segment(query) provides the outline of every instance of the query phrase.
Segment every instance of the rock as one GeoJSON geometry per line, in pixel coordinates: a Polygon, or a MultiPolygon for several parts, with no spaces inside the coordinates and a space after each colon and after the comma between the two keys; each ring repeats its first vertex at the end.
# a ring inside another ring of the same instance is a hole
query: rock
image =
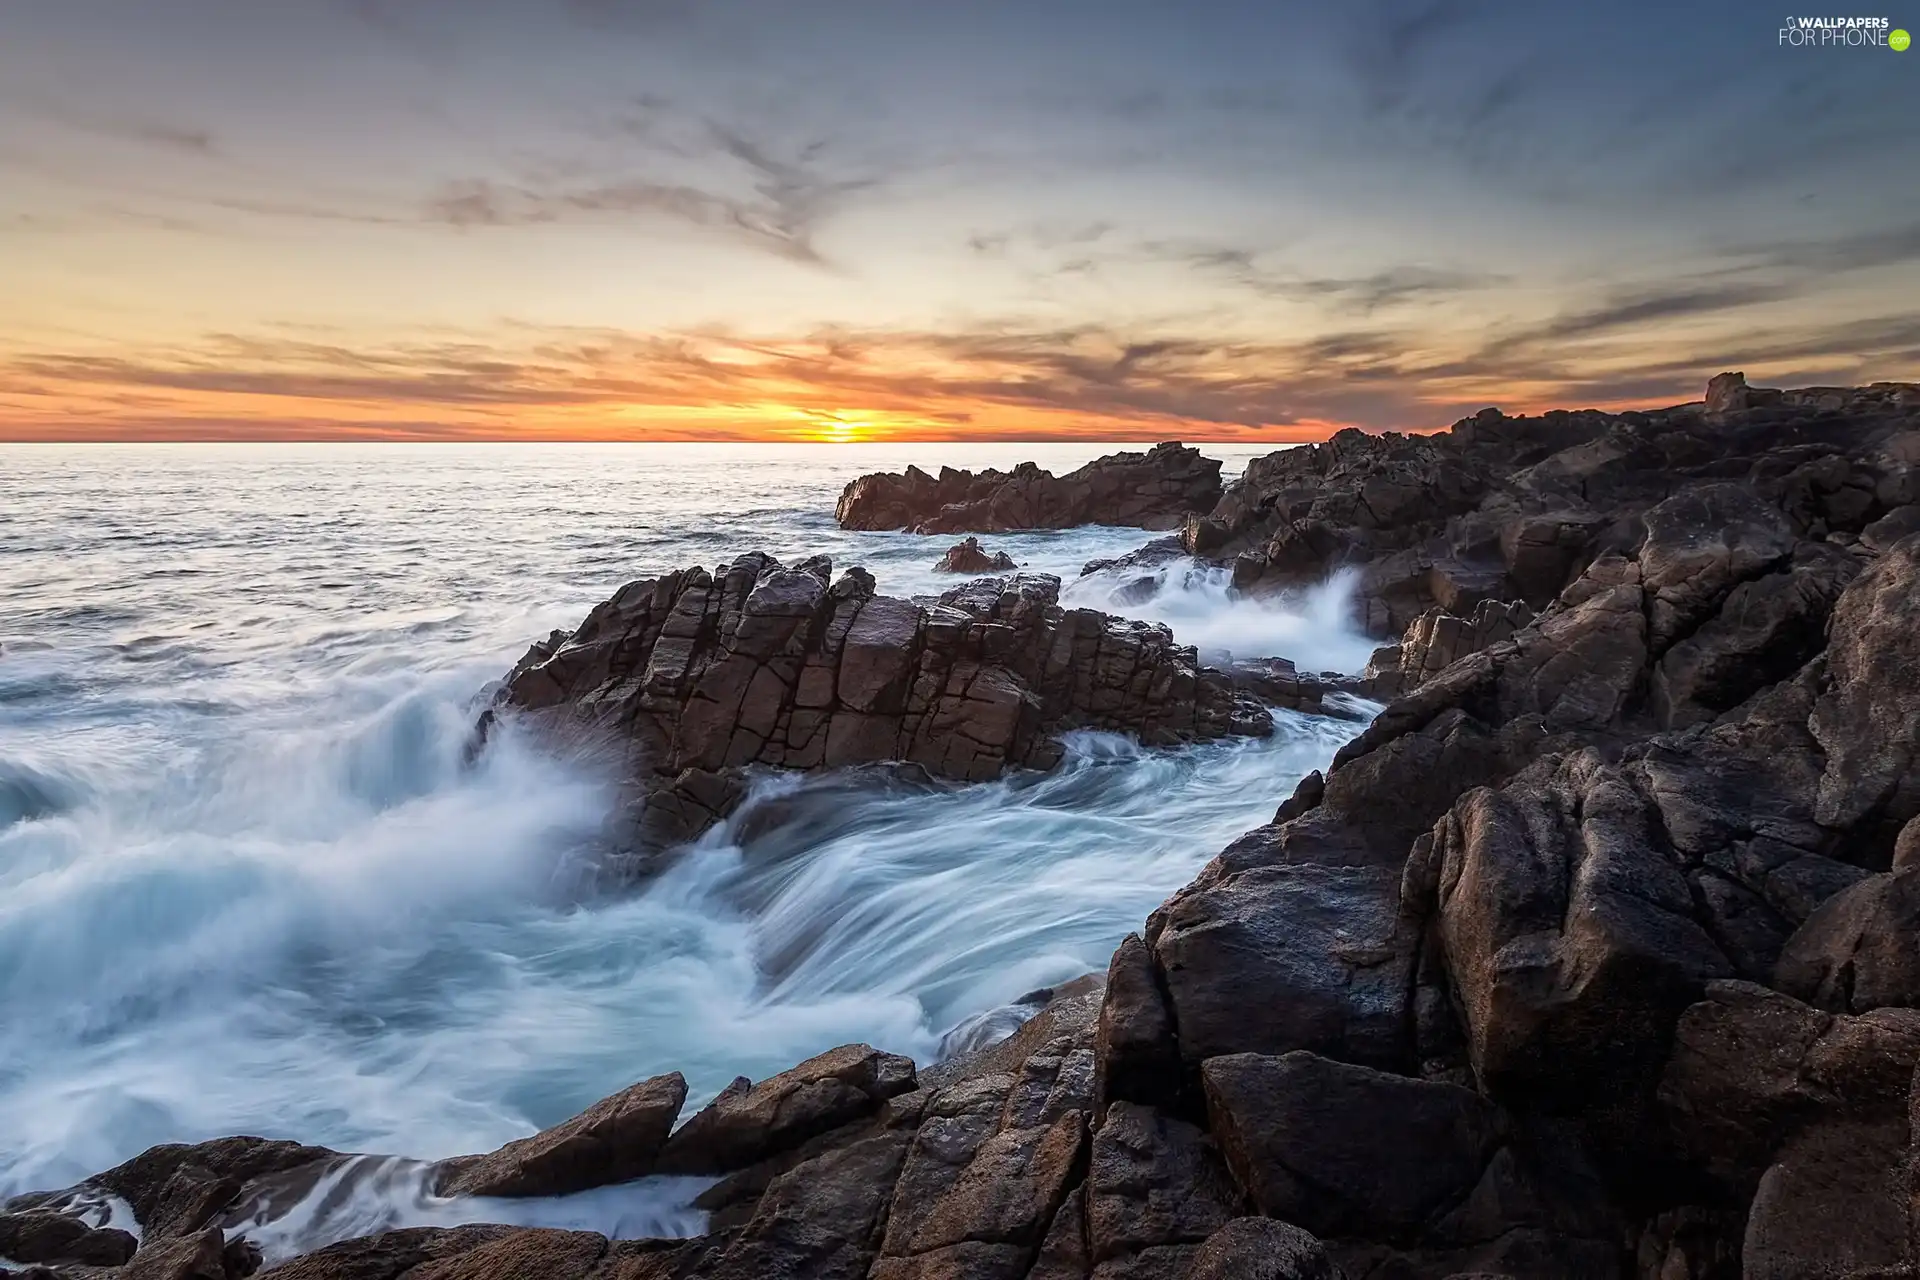
{"type": "Polygon", "coordinates": [[[323,1148],[253,1137],[230,1137],[192,1145],[170,1144],[154,1147],[88,1182],[127,1201],[142,1229],[142,1238],[149,1246],[164,1236],[196,1234],[235,1199],[250,1180],[341,1159],[338,1153],[323,1148]]]}
{"type": "Polygon", "coordinates": [[[990,555],[982,548],[977,537],[970,536],[949,549],[933,567],[936,572],[973,575],[1015,571],[1017,564],[1005,552],[997,552],[990,555]]]}
{"type": "MultiPolygon", "coordinates": [[[[591,1234],[493,1225],[446,1228],[410,1228],[344,1241],[279,1264],[260,1274],[275,1280],[396,1280],[404,1274],[412,1280],[514,1280],[522,1276],[572,1280],[585,1274],[581,1261],[590,1269],[608,1246],[604,1238],[591,1234]]],[[[620,1280],[653,1280],[617,1274],[620,1280]]]]}
{"type": "Polygon", "coordinates": [[[1016,767],[1048,768],[1060,758],[1059,733],[1084,727],[1126,732],[1152,745],[1271,732],[1271,716],[1224,674],[1205,667],[1163,627],[1058,607],[1058,580],[1041,574],[979,580],[954,588],[932,606],[872,595],[871,579],[853,569],[829,588],[823,559],[787,569],[768,557],[750,554],[722,567],[717,577],[695,568],[629,585],[592,613],[551,655],[510,675],[497,696],[496,716],[510,714],[560,744],[610,741],[624,758],[639,817],[631,841],[642,846],[688,839],[710,824],[743,793],[738,772],[753,764],[802,769],[884,762],[911,763],[946,778],[980,781],[1016,767]]]}
{"type": "Polygon", "coordinates": [[[1762,1178],[1750,1206],[1742,1253],[1744,1280],[1803,1280],[1807,1277],[1844,1277],[1854,1280],[1896,1277],[1907,1272],[1907,1202],[1903,1162],[1907,1137],[1903,1124],[1897,1138],[1879,1125],[1840,1125],[1817,1127],[1792,1140],[1762,1178]]]}
{"type": "Polygon", "coordinates": [[[32,1211],[16,1213],[0,1213],[0,1257],[24,1264],[69,1263],[105,1267],[120,1266],[133,1256],[138,1245],[132,1234],[118,1229],[95,1229],[79,1219],[52,1212],[32,1211]]]}
{"type": "Polygon", "coordinates": [[[650,1174],[687,1095],[684,1078],[677,1072],[643,1081],[600,1102],[582,1114],[527,1139],[511,1142],[492,1154],[451,1161],[442,1166],[437,1183],[438,1194],[449,1196],[559,1196],[650,1174]]]}
{"type": "Polygon", "coordinates": [[[1649,596],[1650,644],[1656,653],[1662,652],[1712,614],[1735,586],[1783,563],[1795,547],[1796,533],[1784,514],[1739,485],[1724,483],[1692,487],[1652,507],[1645,513],[1646,539],[1638,557],[1642,586],[1649,596]]]}
{"type": "MultiPolygon", "coordinates": [[[[1461,419],[1449,431],[1422,437],[1342,431],[1329,440],[1254,459],[1210,512],[1190,518],[1182,534],[1186,551],[1232,569],[1236,588],[1257,594],[1319,581],[1342,568],[1357,570],[1356,620],[1372,634],[1398,634],[1433,607],[1466,618],[1484,601],[1522,601],[1537,611],[1548,605],[1597,555],[1634,551],[1651,507],[1727,481],[1782,514],[1791,533],[1819,540],[1831,531],[1851,537],[1920,495],[1902,437],[1911,424],[1914,393],[1906,386],[1788,391],[1751,388],[1723,375],[1703,402],[1623,415],[1588,411],[1461,419]]],[[[1663,616],[1652,619],[1656,655],[1680,636],[1663,616]]],[[[1903,525],[1881,529],[1871,545],[1887,545],[1903,525]]],[[[1695,552],[1711,555],[1709,523],[1695,552]]],[[[1656,555],[1646,566],[1657,573],[1666,566],[1656,555]]]]}
{"type": "Polygon", "coordinates": [[[1897,830],[1920,812],[1920,660],[1920,536],[1911,536],[1892,546],[1845,589],[1833,609],[1826,668],[1831,686],[1814,708],[1810,729],[1828,754],[1815,814],[1828,827],[1857,828],[1869,823],[1889,847],[1897,830]]]}
{"type": "Polygon", "coordinates": [[[115,1273],[119,1280],[228,1280],[224,1262],[225,1240],[219,1229],[210,1227],[200,1231],[172,1236],[144,1243],[128,1262],[115,1273]]]}
{"type": "Polygon", "coordinates": [[[668,1138],[653,1169],[659,1174],[716,1175],[739,1170],[856,1119],[872,1114],[883,1102],[916,1087],[916,1074],[912,1060],[861,1045],[849,1045],[828,1051],[745,1090],[723,1092],[668,1138]]]}
{"type": "Polygon", "coordinates": [[[1298,1051],[1276,1057],[1242,1053],[1210,1059],[1201,1067],[1211,1129],[1219,1140],[1229,1167],[1260,1213],[1298,1225],[1319,1236],[1351,1236],[1392,1241],[1414,1240],[1431,1221],[1466,1196],[1480,1179],[1499,1144],[1497,1109],[1468,1089],[1400,1077],[1298,1051]]]}
{"type": "Polygon", "coordinates": [[[1718,414],[1749,408],[1750,394],[1743,372],[1724,372],[1710,379],[1706,390],[1705,407],[1708,412],[1718,414]]]}
{"type": "Polygon", "coordinates": [[[1438,934],[1459,999],[1475,1076],[1494,1098],[1580,1113],[1617,1104],[1637,1108],[1657,1076],[1674,1023],[1711,980],[1732,975],[1733,966],[1694,914],[1695,902],[1682,865],[1661,841],[1656,810],[1631,774],[1584,751],[1570,758],[1544,760],[1502,789],[1472,791],[1435,827],[1432,856],[1438,867],[1438,934]]]}
{"type": "Polygon", "coordinates": [[[1154,957],[1137,934],[1130,934],[1113,953],[1099,1015],[1095,1046],[1097,1065],[1095,1100],[1098,1114],[1104,1115],[1110,1103],[1119,1099],[1177,1109],[1184,1091],[1184,1077],[1170,1013],[1154,957]]]}
{"type": "Polygon", "coordinates": [[[1296,1226],[1266,1218],[1236,1218],[1213,1233],[1194,1256],[1186,1280],[1339,1280],[1324,1246],[1317,1238],[1296,1226]]]}
{"type": "Polygon", "coordinates": [[[1160,529],[1177,528],[1188,513],[1206,511],[1221,497],[1220,462],[1171,441],[1146,452],[1110,454],[1059,478],[1027,462],[1006,473],[990,470],[977,474],[945,468],[937,479],[912,466],[901,474],[879,473],[859,477],[845,488],[836,506],[836,521],[845,529],[904,529],[919,533],[994,532],[1099,524],[1160,529]]]}
{"type": "Polygon", "coordinates": [[[1786,942],[1775,972],[1775,984],[1783,991],[1827,1011],[1858,1013],[1887,1006],[1920,1007],[1920,869],[1909,869],[1868,878],[1833,896],[1813,912],[1786,942]]]}
{"type": "Polygon", "coordinates": [[[1729,981],[1710,984],[1704,1000],[1688,1009],[1678,1025],[1673,1053],[1658,1091],[1681,1147],[1702,1167],[1735,1192],[1751,1195],[1756,1181],[1790,1139],[1808,1129],[1840,1123],[1904,1127],[1911,1077],[1920,1057],[1920,1010],[1885,1010],[1859,1017],[1836,1016],[1755,984],[1729,981]]]}
{"type": "Polygon", "coordinates": [[[1087,1180],[1086,1218],[1093,1262],[1103,1264],[1156,1247],[1201,1243],[1237,1215],[1242,1201],[1211,1139],[1197,1127],[1135,1103],[1115,1102],[1094,1136],[1087,1180]]]}
{"type": "Polygon", "coordinates": [[[873,1280],[930,1280],[934,1277],[1025,1277],[1085,1161],[1086,1121],[1084,1112],[1068,1111],[1049,1125],[1002,1129],[978,1145],[964,1168],[937,1198],[917,1211],[910,1230],[888,1232],[887,1253],[873,1270],[873,1280]]]}
{"type": "Polygon", "coordinates": [[[1801,543],[1787,568],[1742,582],[1730,591],[1716,614],[1670,648],[1660,659],[1652,680],[1655,714],[1663,726],[1674,727],[1710,720],[1738,705],[1755,692],[1792,675],[1824,647],[1827,618],[1837,597],[1859,568],[1855,559],[1826,544],[1801,543]]]}
{"type": "Polygon", "coordinates": [[[1303,1048],[1347,1061],[1394,1068],[1409,1060],[1407,1003],[1416,943],[1411,923],[1399,911],[1399,872],[1388,868],[1288,865],[1253,868],[1180,893],[1162,909],[1152,952],[1163,978],[1181,1055],[1190,1070],[1218,1055],[1245,1052],[1276,1054],[1303,1048]]]}
{"type": "MultiPolygon", "coordinates": [[[[1483,600],[1465,618],[1436,607],[1425,612],[1410,625],[1395,652],[1391,693],[1408,692],[1464,657],[1511,637],[1531,620],[1534,612],[1523,602],[1483,600]]],[[[1370,679],[1378,680],[1388,674],[1384,671],[1370,679]]]]}

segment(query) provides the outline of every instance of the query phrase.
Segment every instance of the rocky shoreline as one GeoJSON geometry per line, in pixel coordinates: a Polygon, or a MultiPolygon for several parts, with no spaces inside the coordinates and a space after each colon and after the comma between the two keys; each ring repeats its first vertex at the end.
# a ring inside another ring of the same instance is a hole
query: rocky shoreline
{"type": "MultiPolygon", "coordinates": [[[[422,1170],[437,1194],[552,1197],[654,1174],[703,1178],[707,1233],[691,1240],[611,1241],[590,1233],[507,1226],[406,1229],[348,1240],[265,1268],[281,1280],[743,1280],[814,1277],[884,1280],[1492,1280],[1776,1280],[1915,1276],[1920,1172],[1910,1119],[1920,1047],[1920,387],[1763,391],[1723,374],[1700,403],[1645,413],[1478,414],[1433,437],[1341,435],[1259,460],[1207,507],[1186,507],[1181,547],[1224,564],[1254,594],[1355,572],[1361,622],[1386,639],[1360,687],[1392,701],[1366,730],[1119,944],[1106,973],[1055,991],[1009,1040],[933,1065],[846,1045],[761,1082],[739,1081],[682,1124],[680,1077],[648,1079],[536,1137],[422,1170]]],[[[501,686],[491,717],[625,752],[635,842],[670,840],[724,814],[746,768],[900,762],[960,781],[1053,762],[1061,730],[1107,726],[1159,743],[1258,732],[1291,668],[1259,662],[1212,670],[1162,629],[1060,607],[1052,578],[979,579],[926,604],[877,596],[863,573],[751,555],[627,586],[572,633],[535,646],[501,686]]],[[[349,1156],[287,1142],[238,1138],[154,1149],[70,1192],[15,1200],[0,1217],[0,1258],[67,1276],[231,1280],[262,1268],[241,1226],[343,1173],[349,1156]]],[[[969,480],[933,507],[942,533],[1014,501],[969,480]]],[[[1084,512],[1027,476],[1016,488],[1031,528],[1084,512]]],[[[1291,672],[1315,706],[1335,686],[1291,672]]]]}

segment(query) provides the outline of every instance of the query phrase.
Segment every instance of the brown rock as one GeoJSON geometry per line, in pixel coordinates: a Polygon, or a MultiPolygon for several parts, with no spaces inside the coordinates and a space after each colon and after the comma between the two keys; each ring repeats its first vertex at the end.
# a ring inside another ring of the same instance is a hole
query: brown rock
{"type": "Polygon", "coordinates": [[[145,1243],[116,1274],[119,1280],[228,1280],[224,1264],[225,1239],[219,1229],[210,1227],[194,1233],[177,1235],[145,1243]]]}
{"type": "Polygon", "coordinates": [[[687,1092],[684,1078],[677,1072],[643,1081],[605,1099],[579,1115],[529,1138],[513,1141],[492,1154],[449,1161],[439,1173],[438,1193],[451,1196],[558,1196],[649,1174],[674,1125],[687,1092]]]}
{"type": "Polygon", "coordinates": [[[977,474],[945,468],[937,479],[912,466],[900,474],[878,473],[860,477],[845,488],[836,506],[836,520],[848,529],[906,529],[921,533],[990,532],[1096,524],[1175,529],[1189,513],[1206,511],[1221,497],[1220,461],[1201,457],[1198,451],[1169,441],[1147,452],[1108,455],[1059,478],[1027,462],[1006,473],[990,470],[977,474]]]}
{"type": "Polygon", "coordinates": [[[1888,1006],[1920,1006],[1920,869],[1908,869],[1866,878],[1823,902],[1785,943],[1775,973],[1775,984],[1783,991],[1825,1010],[1857,1013],[1888,1006]]]}
{"type": "Polygon", "coordinates": [[[1181,1056],[1190,1069],[1217,1055],[1244,1052],[1275,1054],[1301,1048],[1355,1062],[1392,1067],[1409,1059],[1407,1004],[1417,938],[1399,909],[1400,872],[1383,868],[1285,865],[1254,868],[1175,896],[1162,910],[1152,952],[1163,975],[1181,1056]]]}
{"type": "Polygon", "coordinates": [[[339,1154],[328,1149],[254,1137],[230,1137],[192,1145],[168,1144],[154,1147],[89,1181],[127,1201],[141,1227],[143,1240],[150,1244],[160,1237],[196,1233],[239,1195],[246,1184],[256,1178],[340,1159],[339,1154]]]}
{"type": "Polygon", "coordinates": [[[1014,571],[1019,566],[1004,552],[988,554],[982,547],[977,537],[970,536],[949,549],[934,566],[935,572],[975,575],[1014,571]]]}
{"type": "Polygon", "coordinates": [[[1461,1200],[1480,1180],[1500,1141],[1495,1107],[1465,1088],[1398,1077],[1297,1051],[1277,1057],[1242,1053],[1210,1059],[1201,1067],[1211,1129],[1220,1142],[1229,1168],[1261,1213],[1299,1225],[1319,1236],[1352,1236],[1386,1240],[1413,1239],[1444,1210],[1461,1200]]]}
{"type": "Polygon", "coordinates": [[[137,1242],[131,1234],[122,1230],[90,1227],[81,1220],[54,1212],[31,1211],[0,1214],[0,1257],[22,1264],[71,1263],[109,1267],[124,1264],[136,1252],[137,1242]]]}
{"type": "Polygon", "coordinates": [[[1135,1103],[1116,1102],[1094,1135],[1087,1181],[1086,1218],[1093,1260],[1100,1264],[1156,1247],[1200,1243],[1233,1218],[1243,1202],[1212,1140],[1198,1128],[1135,1103]]]}
{"type": "Polygon", "coordinates": [[[1111,960],[1098,1022],[1095,1046],[1097,1065],[1095,1104],[1101,1115],[1112,1101],[1125,1100],[1169,1107],[1177,1106],[1184,1090],[1184,1076],[1170,1014],[1153,955],[1137,934],[1130,934],[1117,948],[1111,960]]]}
{"type": "Polygon", "coordinates": [[[723,1092],[668,1138],[654,1169],[662,1174],[713,1175],[739,1170],[855,1119],[872,1114],[884,1101],[915,1088],[916,1076],[912,1060],[861,1045],[849,1045],[828,1051],[745,1090],[723,1092]]]}
{"type": "Polygon", "coordinates": [[[1313,1235],[1295,1226],[1268,1218],[1237,1218],[1216,1230],[1194,1256],[1186,1280],[1339,1280],[1323,1244],[1313,1235]]]}
{"type": "Polygon", "coordinates": [[[1040,574],[976,580],[949,591],[933,607],[873,595],[871,578],[851,570],[829,589],[824,559],[789,568],[753,554],[723,566],[717,577],[697,568],[626,586],[562,643],[529,655],[500,689],[494,716],[513,714],[560,745],[611,739],[626,756],[632,789],[633,843],[657,845],[687,839],[740,799],[739,773],[752,764],[801,769],[906,761],[943,777],[981,781],[1012,767],[1049,767],[1060,759],[1059,733],[1087,727],[1125,732],[1153,745],[1272,732],[1271,716],[1224,673],[1205,667],[1163,627],[1058,606],[1058,579],[1040,574]]]}

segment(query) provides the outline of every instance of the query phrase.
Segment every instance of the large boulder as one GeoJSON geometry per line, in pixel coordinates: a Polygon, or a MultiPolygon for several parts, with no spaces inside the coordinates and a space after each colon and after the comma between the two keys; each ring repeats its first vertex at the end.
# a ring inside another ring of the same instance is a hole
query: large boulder
{"type": "Polygon", "coordinates": [[[1750,1203],[1739,1240],[1745,1275],[1781,1280],[1803,1276],[1876,1277],[1903,1274],[1908,1260],[1909,1089],[1920,1054],[1920,1009],[1883,1009],[1857,1017],[1828,1013],[1752,983],[1716,982],[1681,1020],[1660,1091],[1681,1149],[1716,1180],[1735,1203],[1750,1203]]]}
{"type": "Polygon", "coordinates": [[[1348,1274],[1441,1277],[1477,1272],[1595,1278],[1621,1275],[1620,1222],[1577,1142],[1562,1131],[1520,1123],[1470,1089],[1446,1083],[1407,1078],[1297,1052],[1275,1057],[1245,1054],[1213,1058],[1202,1069],[1210,1123],[1235,1177],[1260,1212],[1306,1229],[1329,1242],[1348,1274]]]}
{"type": "Polygon", "coordinates": [[[1404,1065],[1410,1057],[1408,1001],[1417,939],[1411,923],[1400,911],[1398,871],[1388,868],[1294,864],[1251,868],[1178,894],[1156,916],[1153,950],[1178,1036],[1178,1051],[1190,1071],[1217,1055],[1244,1052],[1275,1054],[1304,1048],[1342,1060],[1392,1068],[1404,1065]]]}
{"type": "Polygon", "coordinates": [[[925,534],[1069,528],[1084,523],[1172,530],[1190,513],[1207,511],[1219,500],[1221,463],[1179,443],[1167,442],[1145,453],[1113,453],[1059,478],[1027,462],[1006,473],[989,469],[978,474],[944,467],[937,478],[911,466],[903,473],[878,473],[862,476],[847,485],[836,506],[836,518],[842,528],[870,530],[903,529],[925,534]]]}
{"type": "Polygon", "coordinates": [[[1048,767],[1060,758],[1059,733],[1086,727],[1129,733],[1152,745],[1271,732],[1269,712],[1161,627],[1058,606],[1058,579],[1040,574],[977,580],[949,591],[933,606],[873,595],[872,579],[856,568],[829,585],[830,565],[820,557],[790,568],[762,555],[748,555],[710,573],[693,568],[626,586],[564,639],[536,645],[507,678],[488,717],[511,713],[550,738],[585,743],[624,759],[640,813],[640,834],[670,839],[694,835],[739,799],[738,772],[751,765],[804,769],[902,761],[959,781],[986,779],[1014,767],[1048,767]]]}

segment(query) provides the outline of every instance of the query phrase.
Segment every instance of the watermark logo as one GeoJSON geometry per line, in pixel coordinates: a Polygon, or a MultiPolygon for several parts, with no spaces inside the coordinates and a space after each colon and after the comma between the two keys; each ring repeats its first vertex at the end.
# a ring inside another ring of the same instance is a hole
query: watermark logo
{"type": "Polygon", "coordinates": [[[1841,48],[1889,48],[1903,52],[1909,47],[1910,37],[1905,30],[1893,28],[1890,19],[1883,17],[1790,16],[1779,30],[1777,42],[1781,47],[1830,49],[1841,48]]]}

